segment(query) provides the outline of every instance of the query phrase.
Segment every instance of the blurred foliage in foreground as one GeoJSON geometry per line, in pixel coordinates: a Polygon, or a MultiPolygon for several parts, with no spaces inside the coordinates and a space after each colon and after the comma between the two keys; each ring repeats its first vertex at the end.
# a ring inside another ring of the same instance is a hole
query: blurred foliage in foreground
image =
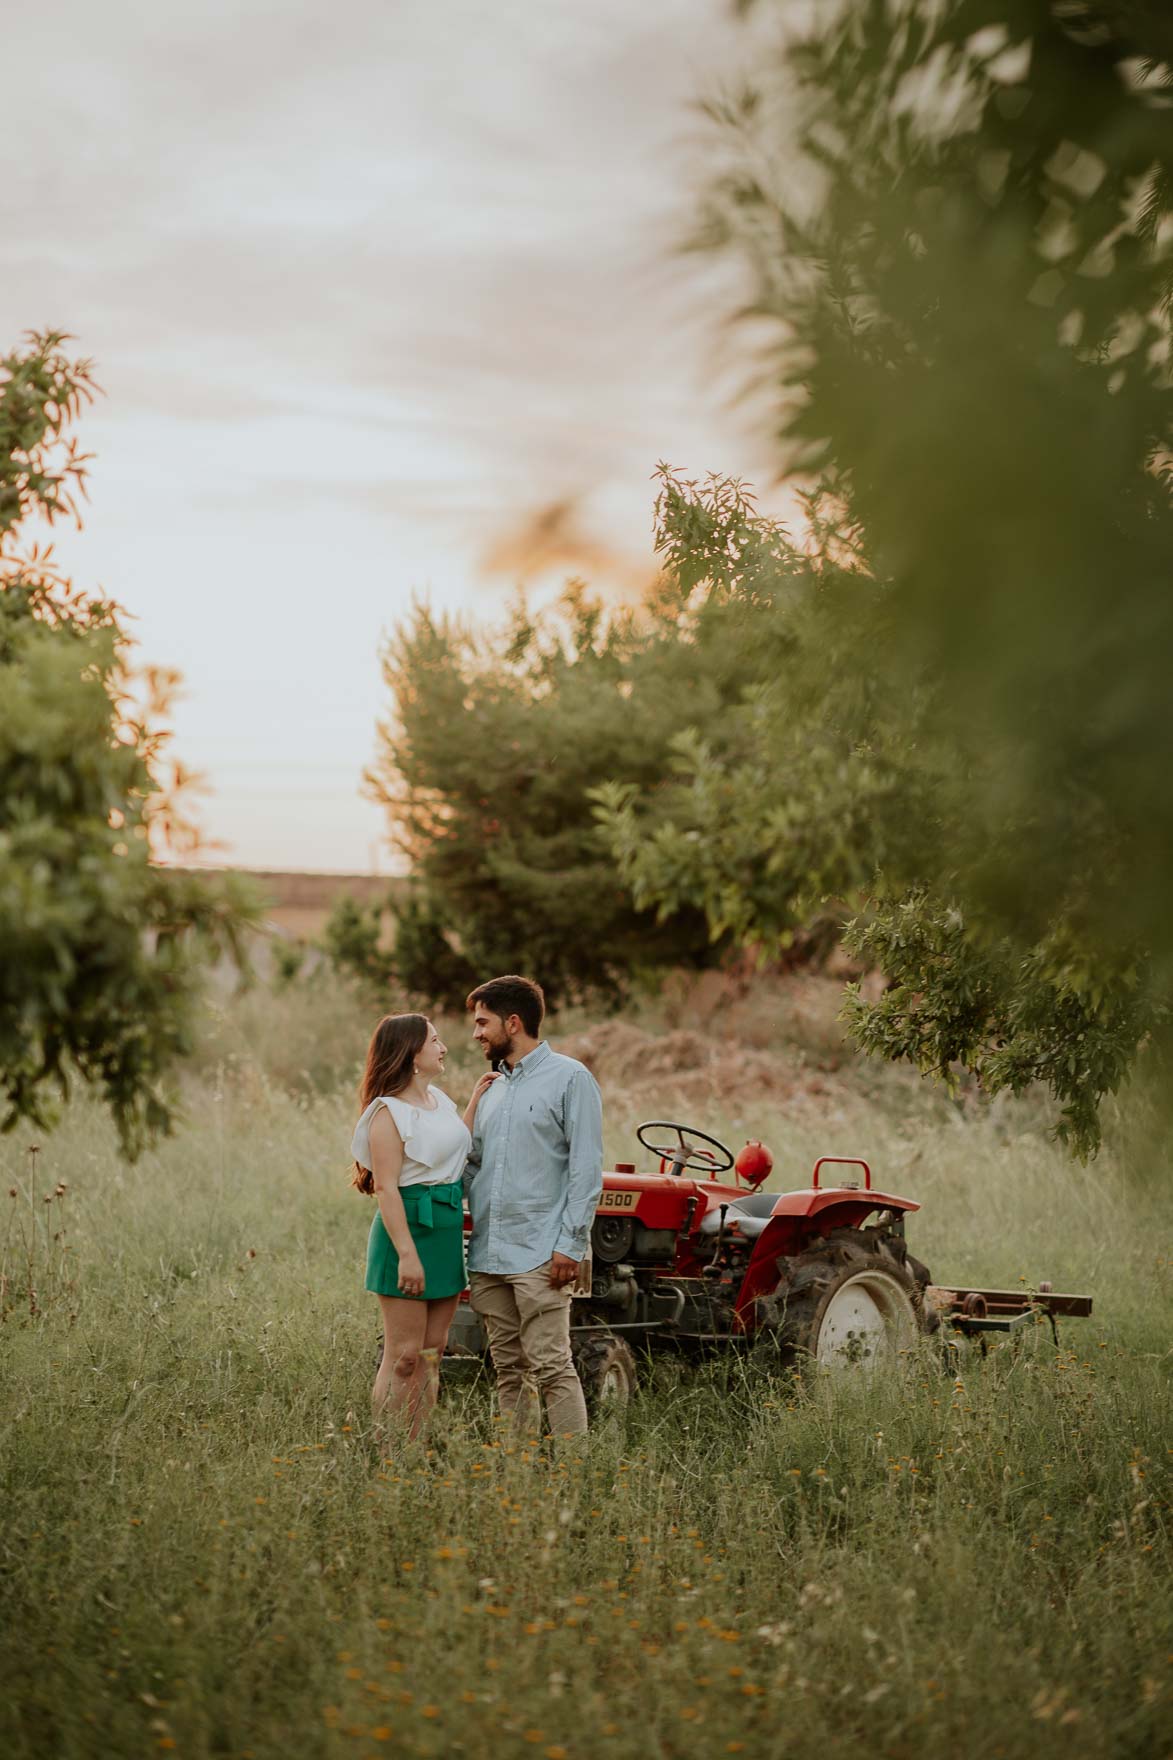
{"type": "Polygon", "coordinates": [[[22,1119],[43,1128],[74,1074],[99,1088],[110,1108],[124,1149],[132,1153],[172,1122],[167,1073],[191,1047],[194,1007],[203,969],[224,950],[239,955],[241,932],[253,913],[237,882],[207,880],[154,865],[151,836],[173,841],[179,829],[174,795],[183,775],[168,767],[160,725],[171,677],[148,678],[148,707],[138,710],[129,698],[128,639],[116,604],[86,596],[57,573],[51,553],[25,539],[35,520],[78,519],[87,463],[69,430],[94,388],[89,363],[68,359],[62,335],[46,332],[0,361],[0,1128],[13,1129],[22,1119]]]}
{"type": "MultiPolygon", "coordinates": [[[[705,910],[715,931],[767,943],[785,934],[813,892],[866,898],[848,941],[894,981],[876,1007],[853,1003],[855,1033],[867,1048],[943,1073],[960,1060],[992,1090],[1043,1080],[1061,1104],[1059,1130],[1081,1154],[1097,1146],[1099,1098],[1115,1088],[1148,1034],[1165,1041],[1173,963],[1173,697],[1170,315],[1173,262],[1173,19],[1164,5],[886,2],[820,10],[812,34],[760,48],[744,91],[713,108],[727,157],[710,187],[700,244],[740,258],[753,285],[748,315],[767,339],[785,467],[822,476],[808,544],[814,579],[784,567],[731,581],[761,677],[714,746],[703,727],[676,740],[680,780],[672,790],[604,790],[605,827],[639,904],[705,910]]],[[[693,492],[675,512],[667,558],[681,581],[722,572],[743,536],[693,492]],[[710,563],[698,571],[697,522],[710,563]]],[[[776,552],[780,534],[759,524],[758,544],[776,552]]]]}

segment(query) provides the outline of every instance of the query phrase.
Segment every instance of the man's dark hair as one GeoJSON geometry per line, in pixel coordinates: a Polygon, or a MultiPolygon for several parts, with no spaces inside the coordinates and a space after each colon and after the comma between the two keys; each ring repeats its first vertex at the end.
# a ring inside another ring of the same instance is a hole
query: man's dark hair
{"type": "Polygon", "coordinates": [[[482,983],[468,994],[466,1005],[471,1011],[479,1002],[503,1020],[514,1014],[518,1016],[527,1034],[535,1039],[539,1034],[545,1011],[545,998],[541,987],[534,981],[516,974],[507,974],[482,983]]]}

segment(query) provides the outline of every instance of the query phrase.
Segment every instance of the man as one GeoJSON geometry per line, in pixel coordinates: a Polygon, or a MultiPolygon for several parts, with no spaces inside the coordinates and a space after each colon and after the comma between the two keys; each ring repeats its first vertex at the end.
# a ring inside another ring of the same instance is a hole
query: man
{"type": "Polygon", "coordinates": [[[553,1435],[579,1435],[587,1430],[586,1404],[571,1354],[569,1330],[572,1289],[588,1251],[589,1235],[602,1185],[602,1118],[599,1086],[583,1064],[555,1052],[539,1037],[545,1008],[541,986],[516,974],[481,983],[468,997],[476,1039],[499,1076],[480,1098],[474,1121],[472,1146],[464,1178],[472,1219],[468,1259],[471,1303],[487,1328],[502,1413],[536,1434],[541,1422],[532,1391],[539,1390],[553,1435]]]}

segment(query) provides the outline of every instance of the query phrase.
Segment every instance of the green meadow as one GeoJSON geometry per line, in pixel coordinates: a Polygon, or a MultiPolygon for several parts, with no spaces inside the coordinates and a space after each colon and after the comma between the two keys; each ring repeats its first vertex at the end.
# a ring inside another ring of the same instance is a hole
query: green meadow
{"type": "MultiPolygon", "coordinates": [[[[369,1207],[347,1185],[355,1066],[369,1022],[344,993],[323,984],[315,995],[255,993],[218,1014],[187,1077],[185,1123],[172,1141],[127,1165],[99,1108],[79,1097],[32,1154],[28,1131],[3,1141],[0,1628],[0,1751],[10,1760],[167,1754],[245,1760],[384,1755],[705,1756],[1151,1756],[1169,1750],[1171,1619],[1167,1506],[1170,1201],[1162,1167],[1126,1142],[1118,1118],[1100,1160],[1082,1169],[1051,1144],[1035,1108],[962,1106],[895,1074],[847,1065],[787,1100],[742,1086],[702,1097],[688,1069],[657,1079],[635,1057],[605,1085],[609,1158],[630,1158],[639,1118],[677,1115],[735,1143],[760,1133],[775,1150],[774,1186],[803,1184],[816,1152],[869,1153],[881,1181],[922,1201],[909,1240],[940,1281],[1035,1282],[1092,1293],[1095,1315],[993,1350],[926,1348],[885,1380],[786,1378],[755,1359],[657,1360],[632,1407],[601,1422],[585,1455],[553,1458],[544,1443],[502,1431],[485,1381],[448,1381],[429,1449],[379,1458],[367,1405],[378,1331],[361,1275],[369,1207]]],[[[825,1054],[782,1037],[752,1055],[798,1068],[825,1054]]],[[[451,1088],[461,1099],[475,1070],[456,1021],[451,1088]]]]}

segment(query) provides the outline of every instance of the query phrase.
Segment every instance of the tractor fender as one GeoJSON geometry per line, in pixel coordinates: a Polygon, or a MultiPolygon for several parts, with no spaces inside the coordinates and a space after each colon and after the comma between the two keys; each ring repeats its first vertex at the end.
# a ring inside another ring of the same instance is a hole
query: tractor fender
{"type": "Polygon", "coordinates": [[[780,1194],[777,1202],[750,1255],[735,1310],[744,1325],[758,1297],[772,1294],[778,1283],[777,1258],[798,1254],[811,1242],[840,1227],[857,1228],[877,1209],[908,1213],[920,1209],[918,1201],[873,1189],[833,1188],[814,1188],[780,1194]]]}
{"type": "MultiPolygon", "coordinates": [[[[781,1217],[820,1217],[827,1211],[850,1211],[860,1218],[873,1210],[890,1209],[911,1212],[920,1209],[919,1202],[902,1196],[886,1193],[872,1188],[836,1187],[812,1188],[780,1194],[771,1214],[771,1221],[781,1217]]],[[[817,1233],[826,1233],[831,1226],[852,1225],[843,1214],[838,1214],[834,1221],[819,1225],[817,1233]]]]}

